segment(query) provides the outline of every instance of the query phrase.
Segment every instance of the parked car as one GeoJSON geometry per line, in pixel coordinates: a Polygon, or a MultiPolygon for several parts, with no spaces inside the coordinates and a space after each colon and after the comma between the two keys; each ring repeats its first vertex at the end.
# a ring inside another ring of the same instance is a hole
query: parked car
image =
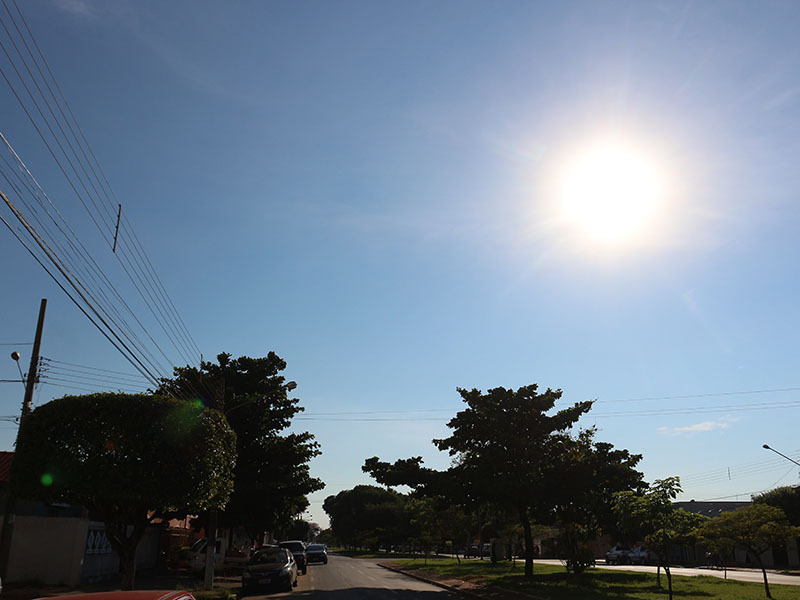
{"type": "Polygon", "coordinates": [[[328,560],[326,548],[323,544],[309,544],[306,548],[306,554],[308,563],[319,562],[323,564],[327,564],[328,560]]]}
{"type": "Polygon", "coordinates": [[[465,548],[462,553],[465,558],[474,557],[480,557],[480,547],[477,545],[470,545],[465,548]]]}
{"type": "Polygon", "coordinates": [[[630,564],[636,564],[640,565],[651,564],[657,562],[657,557],[654,552],[648,551],[644,546],[637,546],[630,551],[628,558],[630,564]]]}
{"type": "MultiPolygon", "coordinates": [[[[69,595],[71,600],[196,600],[192,594],[186,591],[164,590],[137,590],[133,591],[116,591],[69,595]]],[[[37,600],[47,600],[44,597],[37,600]]]]}
{"type": "Polygon", "coordinates": [[[606,554],[606,564],[612,565],[615,564],[628,564],[630,561],[629,557],[631,550],[624,546],[613,546],[606,554]]]}
{"type": "Polygon", "coordinates": [[[279,546],[288,550],[292,553],[297,564],[297,568],[301,571],[304,576],[307,572],[307,564],[308,566],[306,551],[306,546],[304,542],[296,540],[279,542],[279,546]]]}
{"type": "Polygon", "coordinates": [[[298,571],[297,564],[290,550],[283,548],[269,548],[256,551],[251,558],[248,565],[242,573],[242,591],[243,595],[250,593],[258,589],[275,589],[285,591],[291,591],[297,584],[298,571]]]}

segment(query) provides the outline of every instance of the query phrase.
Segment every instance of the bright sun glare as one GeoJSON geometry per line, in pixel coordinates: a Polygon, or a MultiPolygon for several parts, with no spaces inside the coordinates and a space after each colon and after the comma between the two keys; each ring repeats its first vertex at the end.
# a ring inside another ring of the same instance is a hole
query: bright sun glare
{"type": "Polygon", "coordinates": [[[647,227],[653,220],[662,198],[662,181],[652,162],[643,153],[619,143],[602,143],[590,147],[579,153],[565,168],[560,183],[561,206],[566,219],[579,226],[582,231],[596,241],[615,244],[624,242],[646,234],[647,227]]]}

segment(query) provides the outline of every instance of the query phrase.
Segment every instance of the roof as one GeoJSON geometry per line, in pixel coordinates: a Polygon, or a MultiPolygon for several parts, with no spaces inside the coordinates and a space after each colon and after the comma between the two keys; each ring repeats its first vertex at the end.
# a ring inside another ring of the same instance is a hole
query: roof
{"type": "Polygon", "coordinates": [[[14,452],[10,451],[0,451],[0,483],[8,483],[10,476],[11,463],[13,459],[14,452]]]}
{"type": "Polygon", "coordinates": [[[679,508],[681,508],[691,513],[701,514],[710,517],[715,517],[725,512],[730,512],[742,507],[750,505],[750,501],[692,501],[688,502],[679,502],[673,503],[679,508]]]}

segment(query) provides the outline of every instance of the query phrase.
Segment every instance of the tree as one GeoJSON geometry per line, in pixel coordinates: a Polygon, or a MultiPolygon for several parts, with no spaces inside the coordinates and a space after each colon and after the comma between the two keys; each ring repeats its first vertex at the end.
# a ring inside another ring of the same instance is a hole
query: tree
{"type": "Polygon", "coordinates": [[[681,491],[679,478],[671,477],[663,480],[657,480],[643,493],[624,491],[616,494],[613,509],[618,521],[619,529],[630,538],[644,538],[646,548],[656,554],[659,560],[659,570],[662,566],[667,576],[670,600],[673,596],[670,562],[673,547],[693,543],[696,530],[707,518],[701,515],[690,513],[674,506],[673,501],[681,491]]]}
{"type": "Polygon", "coordinates": [[[232,360],[230,354],[222,353],[217,356],[217,363],[202,361],[199,369],[189,366],[175,369],[175,378],[162,380],[159,391],[180,397],[190,397],[221,410],[237,435],[238,460],[236,465],[234,490],[221,521],[228,526],[243,526],[254,540],[265,531],[286,530],[296,516],[308,507],[307,495],[324,487],[321,481],[310,476],[309,461],[321,452],[311,433],[284,433],[294,416],[303,410],[298,399],[287,396],[289,387],[280,373],[287,365],[274,351],[265,357],[255,358],[244,356],[232,360]]]}
{"type": "Polygon", "coordinates": [[[452,431],[450,437],[432,441],[440,450],[447,451],[458,463],[453,469],[457,477],[470,483],[469,492],[472,497],[516,512],[523,530],[525,542],[525,576],[533,575],[533,540],[531,526],[531,515],[541,514],[550,509],[552,494],[559,484],[561,478],[552,461],[553,450],[559,446],[559,441],[569,437],[569,431],[592,406],[592,401],[581,402],[548,415],[562,395],[561,390],[548,390],[539,394],[537,384],[514,389],[492,388],[485,394],[476,389],[458,390],[468,408],[459,412],[447,425],[452,431]]]}
{"type": "Polygon", "coordinates": [[[310,541],[311,535],[311,524],[307,521],[303,519],[295,519],[286,532],[284,539],[295,540],[300,540],[306,542],[310,541]]]}
{"type": "Polygon", "coordinates": [[[800,486],[784,486],[753,496],[753,503],[764,504],[780,508],[783,510],[790,524],[794,526],[800,526],[800,486]]]}
{"type": "Polygon", "coordinates": [[[404,507],[404,511],[407,516],[409,525],[409,540],[416,547],[423,551],[427,562],[427,557],[435,543],[438,542],[439,535],[437,518],[434,503],[431,499],[419,498],[408,498],[404,507]]]}
{"type": "Polygon", "coordinates": [[[641,490],[643,475],[635,469],[642,455],[631,455],[628,450],[616,450],[612,444],[594,441],[595,429],[584,430],[575,438],[560,439],[558,451],[551,453],[561,477],[561,484],[553,491],[553,516],[546,521],[558,524],[560,535],[560,548],[566,561],[567,569],[579,574],[594,563],[594,555],[587,543],[604,532],[613,531],[616,525],[613,504],[616,492],[630,490],[641,490]]]}
{"type": "Polygon", "coordinates": [[[790,538],[800,536],[800,528],[791,526],[783,510],[779,508],[759,503],[755,503],[721,515],[710,520],[703,524],[699,531],[701,538],[726,547],[743,546],[757,561],[761,569],[767,598],[772,598],[769,587],[766,570],[761,555],[773,546],[786,543],[790,538]]]}
{"type": "Polygon", "coordinates": [[[191,513],[225,505],[233,487],[233,471],[236,457],[235,436],[220,412],[186,402],[152,395],[95,394],[86,396],[69,396],[52,401],[37,408],[27,417],[20,428],[11,481],[13,489],[18,496],[50,502],[65,502],[82,506],[103,516],[109,541],[120,558],[123,588],[132,589],[135,576],[135,551],[147,525],[157,516],[191,513]]]}
{"type": "Polygon", "coordinates": [[[382,544],[391,545],[401,543],[407,539],[409,530],[408,519],[404,511],[406,497],[396,492],[375,486],[359,485],[350,490],[345,490],[334,496],[327,497],[323,504],[323,508],[330,518],[331,529],[334,537],[344,546],[353,548],[362,547],[376,549],[382,544]]]}

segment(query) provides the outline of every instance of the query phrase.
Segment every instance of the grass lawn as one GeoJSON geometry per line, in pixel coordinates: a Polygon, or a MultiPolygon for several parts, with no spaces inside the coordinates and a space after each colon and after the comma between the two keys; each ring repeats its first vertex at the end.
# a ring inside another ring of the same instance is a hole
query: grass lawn
{"type": "MultiPolygon", "coordinates": [[[[426,566],[422,558],[397,561],[401,565],[452,577],[529,593],[533,595],[554,600],[663,600],[668,597],[666,576],[662,573],[661,580],[663,588],[658,588],[656,574],[598,569],[590,569],[579,577],[568,573],[563,567],[535,563],[533,578],[524,578],[522,564],[512,565],[506,562],[493,565],[487,561],[463,561],[460,566],[455,559],[428,558],[426,566]]],[[[763,600],[765,596],[763,584],[741,582],[706,576],[691,577],[685,576],[673,576],[673,598],[694,598],[698,600],[763,600]]],[[[800,597],[800,586],[769,585],[774,600],[794,600],[800,597]]]]}

